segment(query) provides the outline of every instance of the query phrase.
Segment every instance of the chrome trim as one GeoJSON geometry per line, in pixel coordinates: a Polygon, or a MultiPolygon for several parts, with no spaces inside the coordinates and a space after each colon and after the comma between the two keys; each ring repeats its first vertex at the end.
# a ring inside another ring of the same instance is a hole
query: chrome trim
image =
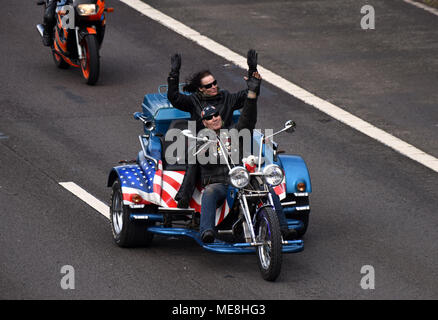
{"type": "Polygon", "coordinates": [[[149,216],[147,215],[136,215],[134,214],[130,216],[132,217],[132,218],[136,220],[148,220],[149,218],[149,216]]]}
{"type": "MultiPolygon", "coordinates": [[[[78,54],[78,59],[81,60],[84,58],[83,55],[82,49],[79,42],[79,27],[75,27],[75,34],[77,46],[78,54]]],[[[89,63],[89,61],[86,62],[89,63]]]]}
{"type": "Polygon", "coordinates": [[[158,167],[158,161],[154,158],[153,158],[147,154],[143,140],[145,137],[142,135],[140,135],[139,138],[141,146],[143,151],[144,157],[154,162],[155,166],[158,167]]]}
{"type": "Polygon", "coordinates": [[[145,206],[145,204],[129,204],[129,207],[133,209],[144,208],[145,206]]]}
{"type": "Polygon", "coordinates": [[[256,242],[256,238],[252,221],[251,222],[251,218],[247,201],[246,196],[244,193],[239,199],[241,206],[243,209],[243,213],[249,229],[252,240],[252,242],[256,242]]]}
{"type": "Polygon", "coordinates": [[[296,201],[289,201],[291,202],[286,202],[280,204],[283,206],[289,206],[297,204],[296,203],[296,201]]]}
{"type": "Polygon", "coordinates": [[[44,29],[43,25],[42,24],[38,24],[36,27],[38,31],[41,36],[42,37],[43,37],[44,29]]]}
{"type": "Polygon", "coordinates": [[[157,211],[162,212],[182,212],[186,211],[191,212],[195,212],[195,209],[193,208],[177,208],[169,207],[167,208],[161,207],[157,209],[159,210],[157,211]]]}

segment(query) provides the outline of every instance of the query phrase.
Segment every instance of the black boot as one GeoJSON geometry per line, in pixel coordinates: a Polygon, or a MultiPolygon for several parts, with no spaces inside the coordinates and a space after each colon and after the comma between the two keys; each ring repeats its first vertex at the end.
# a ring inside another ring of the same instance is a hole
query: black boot
{"type": "Polygon", "coordinates": [[[213,243],[215,239],[215,235],[213,231],[211,230],[205,230],[201,236],[201,239],[203,243],[213,243]]]}
{"type": "Polygon", "coordinates": [[[289,229],[286,227],[282,228],[281,229],[281,233],[283,237],[284,240],[292,240],[297,239],[297,231],[294,229],[289,229]]]}

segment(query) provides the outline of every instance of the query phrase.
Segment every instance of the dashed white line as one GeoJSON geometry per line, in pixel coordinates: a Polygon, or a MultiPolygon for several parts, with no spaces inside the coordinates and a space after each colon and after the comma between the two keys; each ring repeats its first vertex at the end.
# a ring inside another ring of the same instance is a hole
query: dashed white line
{"type": "Polygon", "coordinates": [[[86,203],[108,219],[110,219],[109,206],[108,206],[104,203],[73,182],[59,182],[60,185],[72,193],[86,203]]]}
{"type": "MultiPolygon", "coordinates": [[[[311,106],[372,138],[380,142],[413,160],[437,172],[438,172],[438,159],[432,156],[402,140],[386,132],[333,104],[320,98],[269,70],[259,65],[258,68],[265,81],[280,89],[311,106]]],[[[236,53],[224,46],[202,35],[197,31],[166,15],[147,4],[139,0],[119,0],[148,17],[156,21],[179,34],[195,42],[201,46],[242,68],[246,70],[247,66],[246,58],[236,53]]]]}

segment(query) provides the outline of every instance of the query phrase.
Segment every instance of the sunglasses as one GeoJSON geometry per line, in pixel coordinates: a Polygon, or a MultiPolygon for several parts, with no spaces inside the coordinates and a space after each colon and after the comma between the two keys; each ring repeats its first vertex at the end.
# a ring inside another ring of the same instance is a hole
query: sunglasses
{"type": "Polygon", "coordinates": [[[216,86],[217,84],[217,80],[214,80],[214,81],[208,84],[204,85],[202,85],[203,88],[208,89],[212,87],[213,85],[216,86]]]}
{"type": "Polygon", "coordinates": [[[213,117],[218,117],[219,115],[219,113],[217,112],[214,114],[206,117],[203,119],[208,121],[213,119],[213,117]]]}

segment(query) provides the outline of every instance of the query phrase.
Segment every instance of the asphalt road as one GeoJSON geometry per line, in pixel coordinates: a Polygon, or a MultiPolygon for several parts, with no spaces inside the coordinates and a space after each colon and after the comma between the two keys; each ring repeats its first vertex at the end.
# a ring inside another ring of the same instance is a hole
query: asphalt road
{"type": "MultiPolygon", "coordinates": [[[[89,206],[61,187],[58,182],[73,181],[101,200],[109,203],[110,191],[106,186],[108,172],[120,159],[134,159],[139,149],[137,136],[142,132],[141,124],[132,119],[132,113],[139,111],[144,94],[154,92],[166,82],[171,54],[179,51],[183,56],[182,77],[207,65],[223,87],[236,92],[246,85],[242,79],[246,72],[115,0],[106,2],[116,9],[109,17],[106,36],[101,52],[101,79],[94,88],[83,84],[78,70],[59,70],[54,65],[48,49],[43,47],[34,25],[41,22],[42,10],[30,1],[8,1],[0,13],[0,212],[0,298],[5,299],[438,299],[438,234],[438,181],[436,173],[297,100],[265,82],[259,102],[258,128],[280,128],[287,118],[298,123],[296,134],[277,137],[282,149],[301,155],[309,167],[313,185],[311,223],[305,238],[305,251],[284,256],[282,272],[276,283],[265,282],[260,278],[255,256],[218,255],[204,251],[193,240],[157,237],[150,248],[120,249],[113,243],[109,222],[89,206]],[[363,265],[372,265],[375,271],[375,290],[364,290],[360,285],[363,265]],[[63,290],[61,267],[71,265],[75,271],[75,290],[63,290]]],[[[352,1],[251,1],[224,1],[208,3],[199,0],[163,1],[146,2],[242,55],[251,47],[258,49],[260,64],[308,90],[433,155],[438,157],[438,76],[438,17],[400,1],[366,1],[376,9],[376,30],[360,29],[360,4],[352,1]]]]}

